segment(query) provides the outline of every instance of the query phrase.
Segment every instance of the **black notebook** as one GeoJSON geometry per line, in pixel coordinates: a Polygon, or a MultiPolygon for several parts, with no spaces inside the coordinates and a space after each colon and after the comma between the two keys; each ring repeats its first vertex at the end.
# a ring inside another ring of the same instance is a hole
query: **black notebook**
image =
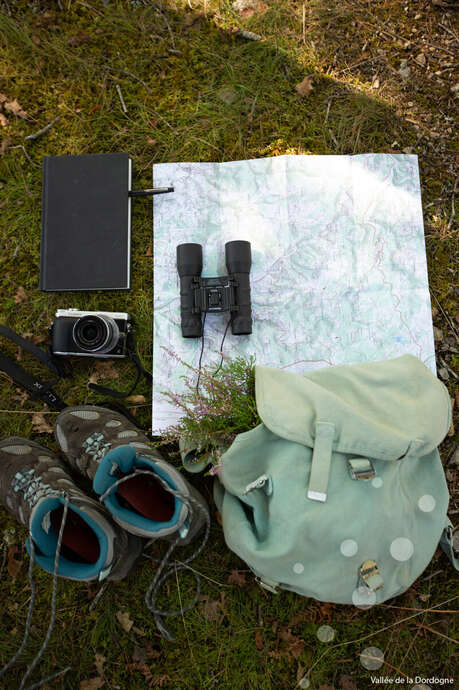
{"type": "Polygon", "coordinates": [[[45,291],[120,290],[130,288],[131,201],[128,193],[131,189],[132,161],[126,153],[46,156],[43,161],[43,183],[40,288],[45,291]]]}

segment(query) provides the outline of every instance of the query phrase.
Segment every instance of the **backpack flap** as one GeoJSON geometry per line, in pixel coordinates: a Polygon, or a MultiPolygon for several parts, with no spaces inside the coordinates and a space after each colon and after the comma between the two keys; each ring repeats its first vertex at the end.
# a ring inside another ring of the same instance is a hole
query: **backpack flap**
{"type": "MultiPolygon", "coordinates": [[[[333,451],[354,455],[366,460],[366,467],[371,477],[371,459],[390,461],[426,456],[442,441],[449,428],[451,414],[449,396],[445,387],[420,360],[410,355],[405,355],[396,359],[320,369],[304,376],[281,370],[258,366],[255,369],[256,399],[258,412],[265,426],[281,438],[298,443],[313,449],[313,455],[308,495],[313,500],[326,501],[328,478],[333,451]]],[[[363,478],[357,471],[355,478],[363,478]]]]}

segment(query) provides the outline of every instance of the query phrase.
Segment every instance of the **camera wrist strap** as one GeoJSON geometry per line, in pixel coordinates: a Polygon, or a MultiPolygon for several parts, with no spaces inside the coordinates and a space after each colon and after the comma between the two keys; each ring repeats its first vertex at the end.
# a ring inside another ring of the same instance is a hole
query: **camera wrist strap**
{"type": "Polygon", "coordinates": [[[39,347],[4,325],[0,325],[0,335],[13,342],[35,357],[57,377],[53,382],[43,382],[36,376],[26,371],[18,364],[0,351],[0,370],[7,374],[15,383],[29,392],[32,399],[39,398],[51,408],[62,411],[66,406],[65,402],[56,394],[52,388],[61,378],[70,375],[70,365],[66,360],[58,359],[49,352],[39,347]]]}
{"type": "Polygon", "coordinates": [[[142,376],[143,376],[150,382],[152,382],[152,374],[145,369],[142,364],[137,351],[137,347],[134,332],[130,331],[127,335],[126,346],[127,356],[135,365],[137,372],[135,382],[127,392],[123,392],[95,384],[89,383],[88,387],[92,390],[104,395],[107,395],[118,398],[125,398],[132,394],[139,383],[142,376]]]}

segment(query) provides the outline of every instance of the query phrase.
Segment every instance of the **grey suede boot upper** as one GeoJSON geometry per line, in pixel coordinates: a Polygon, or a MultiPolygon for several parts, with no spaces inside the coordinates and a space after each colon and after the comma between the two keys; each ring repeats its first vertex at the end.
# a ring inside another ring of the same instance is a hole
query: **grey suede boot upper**
{"type": "Polygon", "coordinates": [[[116,522],[131,533],[148,538],[171,538],[180,535],[182,545],[191,541],[204,523],[204,513],[209,511],[203,497],[188,482],[178,470],[164,460],[156,449],[152,448],[146,436],[130,421],[118,412],[95,406],[80,406],[66,409],[59,414],[55,423],[55,436],[63,452],[74,469],[85,475],[91,480],[94,491],[99,495],[116,522]],[[167,492],[168,487],[174,492],[167,492]]]}

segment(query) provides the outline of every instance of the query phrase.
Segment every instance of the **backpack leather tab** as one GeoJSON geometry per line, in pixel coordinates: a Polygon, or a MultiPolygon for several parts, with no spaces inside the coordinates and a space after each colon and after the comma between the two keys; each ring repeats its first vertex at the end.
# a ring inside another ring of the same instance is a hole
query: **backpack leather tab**
{"type": "Polygon", "coordinates": [[[312,500],[323,502],[327,501],[327,491],[335,431],[335,426],[328,422],[316,422],[315,427],[315,438],[312,458],[312,462],[307,497],[312,500]]]}

